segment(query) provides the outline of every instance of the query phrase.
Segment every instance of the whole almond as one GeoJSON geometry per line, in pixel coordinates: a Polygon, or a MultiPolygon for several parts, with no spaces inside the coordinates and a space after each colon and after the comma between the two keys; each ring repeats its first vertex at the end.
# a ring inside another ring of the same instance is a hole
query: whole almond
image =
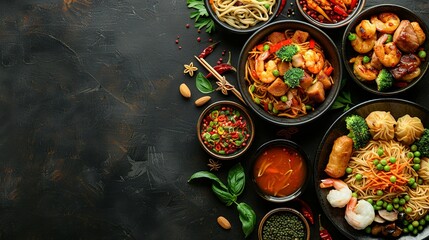
{"type": "Polygon", "coordinates": [[[229,221],[224,217],[223,216],[219,216],[217,219],[218,224],[224,229],[231,229],[231,225],[229,221]]]}
{"type": "Polygon", "coordinates": [[[211,98],[210,96],[204,96],[199,98],[195,101],[195,105],[198,107],[203,105],[208,102],[211,98]]]}
{"type": "Polygon", "coordinates": [[[182,83],[179,88],[179,90],[182,96],[186,98],[190,98],[191,96],[191,92],[188,86],[184,83],[182,83]]]}

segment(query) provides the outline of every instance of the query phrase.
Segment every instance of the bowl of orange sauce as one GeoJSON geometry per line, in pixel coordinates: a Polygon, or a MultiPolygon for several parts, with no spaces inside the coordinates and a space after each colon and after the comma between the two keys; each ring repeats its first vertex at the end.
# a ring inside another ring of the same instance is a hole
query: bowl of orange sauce
{"type": "Polygon", "coordinates": [[[309,159],[307,155],[301,147],[293,141],[282,139],[275,139],[265,143],[258,148],[252,159],[251,171],[252,181],[255,187],[255,191],[263,198],[272,202],[287,202],[299,196],[304,190],[307,184],[307,180],[310,175],[309,159]]]}

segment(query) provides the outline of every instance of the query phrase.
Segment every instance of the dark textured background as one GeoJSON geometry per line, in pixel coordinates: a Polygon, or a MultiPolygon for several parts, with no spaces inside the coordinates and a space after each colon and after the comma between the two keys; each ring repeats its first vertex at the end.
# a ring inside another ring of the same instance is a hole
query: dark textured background
{"type": "MultiPolygon", "coordinates": [[[[208,38],[222,42],[207,59],[210,64],[215,64],[223,51],[231,51],[233,65],[237,62],[238,56],[246,37],[236,37],[218,28],[215,34],[199,33],[194,27],[185,0],[56,0],[0,0],[0,232],[0,239],[239,239],[243,236],[236,208],[223,206],[212,193],[207,181],[186,182],[193,172],[207,169],[208,156],[198,144],[195,128],[198,116],[202,109],[194,106],[192,101],[203,95],[196,90],[193,78],[183,74],[183,64],[194,62],[201,71],[206,72],[192,57],[209,44],[208,38]],[[216,222],[217,215],[225,215],[234,227],[229,231],[221,230],[216,222]],[[181,82],[187,83],[193,94],[191,100],[184,100],[177,91],[181,82]]],[[[330,111],[317,122],[299,129],[298,133],[290,136],[290,130],[270,126],[255,116],[257,137],[248,154],[235,161],[224,162],[219,174],[223,178],[229,167],[239,161],[247,168],[246,160],[259,145],[273,138],[289,138],[302,145],[312,159],[325,130],[342,111],[330,111]]],[[[255,194],[249,183],[240,199],[255,208],[259,221],[270,209],[281,206],[294,206],[290,204],[274,204],[263,201],[255,194]]],[[[402,97],[429,107],[428,82],[426,78],[402,97]]],[[[408,7],[429,23],[429,3],[425,0],[403,1],[390,1],[408,7]]],[[[314,186],[309,186],[302,198],[308,202],[317,216],[321,210],[314,193],[314,186]]],[[[350,83],[354,103],[376,97],[367,95],[350,83]]],[[[322,216],[323,223],[337,239],[343,239],[326,217],[322,216]]],[[[325,30],[338,44],[343,30],[325,30]]],[[[238,101],[234,96],[211,93],[212,100],[230,99],[238,101]]],[[[286,13],[291,4],[289,0],[283,13],[277,19],[287,19],[286,13]]],[[[379,0],[367,0],[367,6],[387,2],[379,0]]],[[[312,238],[317,238],[317,224],[312,229],[312,238]]],[[[234,84],[236,75],[230,73],[227,78],[234,84]]],[[[295,19],[304,20],[295,7],[295,19]]],[[[257,239],[256,229],[249,239],[257,239]]]]}

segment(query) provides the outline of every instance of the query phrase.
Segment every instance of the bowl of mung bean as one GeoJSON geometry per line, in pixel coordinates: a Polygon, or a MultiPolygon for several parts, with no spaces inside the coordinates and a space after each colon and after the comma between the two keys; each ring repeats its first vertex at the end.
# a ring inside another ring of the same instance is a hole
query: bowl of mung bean
{"type": "Polygon", "coordinates": [[[258,240],[270,240],[293,239],[310,240],[310,228],[308,223],[304,216],[299,212],[292,208],[282,208],[276,208],[270,211],[264,216],[260,222],[258,230],[258,240]]]}

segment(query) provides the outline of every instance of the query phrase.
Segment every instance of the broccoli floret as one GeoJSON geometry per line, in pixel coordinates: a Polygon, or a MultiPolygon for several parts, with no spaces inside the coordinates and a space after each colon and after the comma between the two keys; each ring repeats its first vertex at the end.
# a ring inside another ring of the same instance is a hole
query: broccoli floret
{"type": "Polygon", "coordinates": [[[358,115],[351,115],[345,118],[346,126],[346,127],[349,131],[349,132],[348,136],[353,139],[354,144],[354,148],[357,149],[364,147],[369,141],[371,138],[371,134],[370,134],[368,126],[364,118],[358,115]]]}
{"type": "Polygon", "coordinates": [[[287,62],[291,61],[293,56],[299,51],[299,47],[297,45],[293,44],[288,44],[290,45],[283,46],[277,51],[276,52],[276,56],[282,60],[282,61],[287,62]]]}
{"type": "Polygon", "coordinates": [[[392,87],[394,79],[393,78],[392,74],[386,69],[382,69],[379,73],[376,79],[375,79],[377,86],[378,91],[385,91],[392,87]]]}
{"type": "Polygon", "coordinates": [[[419,140],[416,141],[415,144],[416,145],[418,150],[421,154],[421,156],[428,157],[429,157],[429,129],[425,128],[422,135],[419,140]]]}
{"type": "Polygon", "coordinates": [[[304,75],[304,70],[300,68],[290,68],[284,75],[284,81],[290,88],[294,88],[298,86],[299,86],[300,82],[304,75]]]}

